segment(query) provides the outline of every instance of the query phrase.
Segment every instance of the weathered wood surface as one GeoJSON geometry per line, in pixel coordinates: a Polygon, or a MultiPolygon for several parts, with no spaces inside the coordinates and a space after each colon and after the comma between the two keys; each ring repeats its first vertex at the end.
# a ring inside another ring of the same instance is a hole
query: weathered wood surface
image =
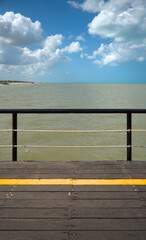
{"type": "MultiPolygon", "coordinates": [[[[122,186],[76,186],[72,185],[66,186],[18,186],[4,186],[0,185],[0,240],[24,240],[28,239],[35,240],[98,240],[146,240],[146,186],[122,186]]],[[[15,178],[31,178],[35,179],[48,178],[66,178],[113,179],[117,178],[121,179],[130,178],[146,179],[146,162],[142,161],[138,161],[128,162],[124,161],[104,162],[105,161],[95,162],[90,162],[4,162],[0,162],[0,179],[15,178]]]]}

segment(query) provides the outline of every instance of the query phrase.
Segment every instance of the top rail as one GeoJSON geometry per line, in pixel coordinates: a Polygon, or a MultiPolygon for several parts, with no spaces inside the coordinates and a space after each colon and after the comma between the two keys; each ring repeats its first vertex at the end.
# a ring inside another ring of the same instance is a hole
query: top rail
{"type": "Polygon", "coordinates": [[[128,113],[135,114],[133,113],[139,114],[146,113],[146,109],[0,109],[0,114],[8,114],[12,113],[25,114],[33,114],[37,113],[44,114],[42,113],[57,114],[65,114],[69,113],[88,114],[101,113],[106,114],[124,114],[128,113]]]}

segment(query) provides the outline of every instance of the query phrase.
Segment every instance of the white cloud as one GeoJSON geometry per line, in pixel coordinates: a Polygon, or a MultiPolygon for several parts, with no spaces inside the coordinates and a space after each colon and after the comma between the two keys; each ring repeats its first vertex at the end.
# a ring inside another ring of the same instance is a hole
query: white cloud
{"type": "Polygon", "coordinates": [[[44,39],[43,47],[33,51],[26,47],[18,47],[14,46],[2,45],[0,47],[0,53],[1,51],[0,58],[0,62],[1,66],[3,64],[8,67],[9,66],[18,66],[20,70],[21,69],[23,68],[23,73],[29,74],[33,74],[40,70],[49,68],[55,65],[60,62],[68,61],[69,59],[68,57],[64,56],[59,48],[57,48],[58,46],[62,44],[62,42],[63,36],[60,34],[56,34],[56,35],[48,37],[45,41],[44,39]]]}
{"type": "Polygon", "coordinates": [[[140,0],[139,1],[135,0],[131,1],[131,0],[124,1],[120,6],[116,5],[114,1],[110,0],[107,5],[106,3],[105,5],[105,9],[100,12],[92,21],[92,22],[88,24],[88,30],[90,34],[94,35],[98,35],[102,37],[103,38],[112,38],[116,41],[120,42],[125,41],[131,41],[139,39],[143,39],[144,36],[146,36],[146,0],[142,5],[142,1],[140,0]],[[111,8],[112,2],[113,4],[113,8],[111,8]],[[139,5],[134,3],[139,2],[139,5]],[[130,6],[128,8],[128,4],[129,2],[130,6]]]}
{"type": "Polygon", "coordinates": [[[98,13],[102,11],[102,10],[117,11],[118,10],[122,11],[127,10],[127,8],[131,7],[131,4],[134,5],[135,8],[140,5],[143,5],[145,2],[145,0],[121,0],[123,1],[115,0],[82,0],[82,3],[78,3],[77,1],[72,0],[68,0],[69,5],[77,9],[83,9],[81,10],[86,11],[92,13],[98,13]]]}
{"type": "Polygon", "coordinates": [[[131,45],[131,43],[122,43],[114,42],[108,45],[101,44],[100,49],[99,47],[97,51],[94,51],[92,56],[87,56],[87,58],[94,59],[94,63],[102,66],[110,64],[111,65],[117,65],[124,62],[133,61],[143,62],[146,58],[145,54],[146,50],[146,41],[142,41],[144,42],[140,45],[131,45]]]}
{"type": "Polygon", "coordinates": [[[83,35],[80,35],[76,37],[76,40],[79,41],[85,41],[85,39],[83,35]]]}
{"type": "Polygon", "coordinates": [[[76,2],[76,1],[69,0],[68,2],[72,7],[82,9],[83,11],[87,11],[92,13],[96,13],[96,12],[100,11],[100,6],[102,5],[103,1],[99,0],[86,0],[82,2],[84,3],[80,3],[82,4],[76,2]]]}
{"type": "Polygon", "coordinates": [[[88,25],[88,30],[89,34],[93,35],[97,35],[101,37],[102,44],[91,56],[87,54],[82,54],[81,57],[85,57],[92,60],[94,59],[94,63],[102,65],[108,65],[106,64],[116,65],[126,61],[136,61],[143,62],[146,58],[146,0],[121,0],[123,1],[115,0],[110,0],[106,1],[102,0],[96,0],[92,1],[88,0],[85,0],[80,4],[75,1],[68,1],[73,7],[80,8],[84,11],[92,12],[93,13],[98,13],[88,25]],[[103,42],[107,42],[107,38],[109,43],[109,44],[103,42]]]}
{"type": "Polygon", "coordinates": [[[13,72],[17,73],[20,72],[23,74],[31,75],[36,73],[45,74],[45,70],[61,62],[66,62],[70,61],[70,57],[63,55],[66,53],[70,54],[78,52],[82,50],[79,42],[72,42],[71,44],[64,47],[61,47],[64,38],[62,34],[59,34],[48,36],[45,40],[42,36],[43,30],[41,29],[41,25],[37,20],[34,24],[30,19],[25,17],[20,14],[15,14],[12,12],[8,12],[5,14],[0,16],[0,71],[7,73],[13,72]],[[28,45],[34,45],[40,43],[36,50],[31,50],[28,45]]]}
{"type": "Polygon", "coordinates": [[[71,44],[67,46],[63,49],[62,48],[61,52],[66,52],[70,54],[71,53],[75,53],[83,50],[83,48],[81,47],[79,42],[72,42],[71,44]]]}
{"type": "Polygon", "coordinates": [[[46,38],[43,44],[44,45],[44,49],[48,49],[48,51],[54,51],[56,48],[57,47],[61,45],[64,37],[63,36],[62,34],[55,34],[57,35],[53,35],[46,38]]]}
{"type": "MultiPolygon", "coordinates": [[[[0,52],[1,50],[0,59],[0,64],[11,65],[21,65],[23,60],[23,64],[25,65],[25,59],[22,60],[23,50],[23,48],[13,46],[1,45],[0,46],[0,52]]],[[[28,65],[30,63],[29,61],[28,65]]]]}
{"type": "Polygon", "coordinates": [[[16,46],[25,46],[37,44],[42,42],[43,38],[42,34],[43,32],[41,25],[39,21],[37,21],[33,23],[30,18],[25,17],[19,13],[17,14],[12,13],[14,12],[7,12],[3,15],[0,15],[0,44],[4,44],[16,46]]]}
{"type": "Polygon", "coordinates": [[[5,45],[0,46],[0,64],[11,65],[32,65],[34,66],[30,68],[37,69],[41,68],[44,69],[52,66],[56,64],[61,61],[67,61],[70,59],[62,54],[65,53],[69,53],[67,54],[75,53],[81,51],[82,51],[82,49],[79,42],[73,42],[69,45],[62,49],[58,48],[57,47],[62,44],[63,37],[61,34],[57,34],[49,37],[44,41],[43,47],[33,51],[26,47],[25,48],[13,46],[9,46],[5,45]]]}

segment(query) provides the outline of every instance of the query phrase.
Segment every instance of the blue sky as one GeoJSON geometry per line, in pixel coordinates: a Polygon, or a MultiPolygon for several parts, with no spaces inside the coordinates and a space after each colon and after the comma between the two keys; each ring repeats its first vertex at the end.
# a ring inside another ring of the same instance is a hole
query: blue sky
{"type": "Polygon", "coordinates": [[[20,80],[50,82],[67,82],[128,83],[146,83],[146,0],[84,0],[31,0],[0,0],[0,80],[20,80]]]}

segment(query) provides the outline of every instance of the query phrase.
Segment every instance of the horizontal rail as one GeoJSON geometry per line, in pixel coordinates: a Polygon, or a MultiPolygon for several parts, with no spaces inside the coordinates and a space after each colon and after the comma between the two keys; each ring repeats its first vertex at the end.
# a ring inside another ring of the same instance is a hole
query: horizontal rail
{"type": "Polygon", "coordinates": [[[41,114],[45,113],[54,114],[88,114],[94,114],[98,113],[105,114],[105,113],[110,114],[120,114],[133,113],[139,114],[146,113],[146,109],[0,109],[0,114],[8,114],[12,113],[25,114],[41,114]]]}
{"type": "MultiPolygon", "coordinates": [[[[129,148],[133,147],[138,148],[146,148],[146,146],[142,145],[128,145],[130,146],[124,145],[113,145],[107,146],[109,145],[102,145],[104,146],[100,145],[94,146],[95,145],[91,146],[87,145],[82,146],[84,145],[59,145],[53,146],[55,145],[50,146],[52,145],[47,146],[43,145],[14,145],[15,148],[129,148]]],[[[13,145],[0,145],[0,148],[6,148],[13,147],[13,145]]]]}
{"type": "Polygon", "coordinates": [[[11,129],[0,129],[0,132],[13,132],[11,131],[18,132],[35,132],[50,133],[96,133],[100,132],[98,133],[102,132],[100,133],[105,132],[131,132],[129,131],[134,132],[146,132],[146,130],[138,129],[132,129],[134,130],[127,129],[129,130],[123,129],[117,130],[113,129],[115,130],[110,129],[108,130],[109,129],[101,130],[31,130],[19,129],[15,130],[11,129]]]}
{"type": "MultiPolygon", "coordinates": [[[[36,145],[14,145],[14,146],[14,147],[21,148],[125,148],[129,147],[127,145],[115,146],[75,146],[77,145],[73,146],[66,146],[68,145],[63,146],[59,145],[60,146],[52,146],[48,145],[50,146],[36,145]]],[[[13,145],[4,145],[0,145],[0,148],[7,147],[12,147],[13,145]]]]}

